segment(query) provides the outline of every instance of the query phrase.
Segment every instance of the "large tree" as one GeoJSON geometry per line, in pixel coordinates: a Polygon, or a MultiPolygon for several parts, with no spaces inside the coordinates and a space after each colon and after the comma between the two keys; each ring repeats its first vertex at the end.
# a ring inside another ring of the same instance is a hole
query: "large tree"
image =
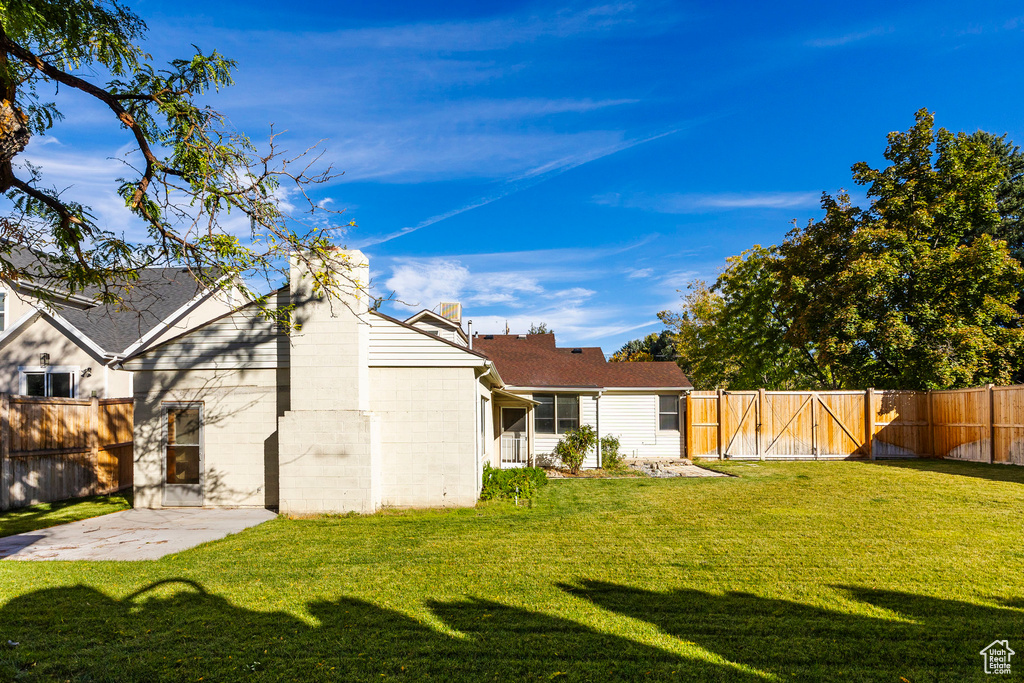
{"type": "Polygon", "coordinates": [[[864,187],[871,204],[865,211],[853,206],[845,195],[823,197],[824,219],[792,232],[779,249],[780,297],[793,320],[788,339],[792,344],[812,343],[822,360],[839,369],[843,385],[917,389],[954,387],[987,382],[1007,382],[1011,378],[1022,340],[1018,314],[1013,308],[1024,280],[1020,265],[1010,254],[1005,241],[994,238],[1003,224],[998,208],[998,192],[1006,178],[1005,166],[987,142],[975,136],[934,128],[933,114],[921,109],[911,130],[889,134],[885,158],[890,164],[878,170],[863,162],[853,165],[853,180],[864,187]]]}
{"type": "Polygon", "coordinates": [[[890,164],[878,170],[861,161],[852,167],[854,183],[865,187],[869,207],[856,207],[846,192],[821,197],[825,217],[790,232],[780,247],[757,248],[733,258],[710,290],[699,286],[684,300],[684,313],[661,316],[676,333],[682,362],[691,364],[695,384],[704,387],[866,387],[918,389],[957,387],[988,382],[1005,383],[1014,378],[1024,341],[1020,316],[1016,310],[1024,274],[1009,245],[1024,245],[1020,235],[1022,166],[1019,151],[1002,137],[935,130],[932,113],[921,109],[911,130],[889,134],[885,158],[890,164]]]}
{"type": "Polygon", "coordinates": [[[664,311],[658,315],[670,330],[676,343],[679,363],[698,389],[730,388],[736,390],[763,388],[778,390],[804,388],[829,388],[835,386],[836,380],[831,368],[821,365],[811,343],[792,344],[787,338],[792,321],[779,298],[778,259],[777,249],[756,246],[738,256],[729,258],[725,269],[710,288],[703,280],[693,283],[683,297],[682,312],[664,311]]]}
{"type": "Polygon", "coordinates": [[[227,276],[243,287],[257,279],[273,279],[287,267],[288,253],[297,252],[313,266],[318,288],[332,294],[338,284],[337,273],[322,265],[332,248],[333,224],[315,216],[322,209],[306,190],[335,176],[329,169],[313,170],[316,154],[288,155],[279,148],[273,133],[262,148],[230,126],[224,115],[205,103],[211,93],[231,84],[235,63],[215,51],[200,51],[158,69],[144,50],[145,22],[117,0],[0,0],[0,189],[10,202],[0,221],[0,277],[58,282],[68,291],[98,291],[101,299],[118,300],[122,286],[130,286],[141,267],[173,264],[186,266],[209,285],[227,276]],[[65,188],[52,186],[35,166],[21,159],[32,137],[46,135],[63,117],[75,118],[76,110],[58,103],[68,89],[98,101],[109,113],[110,126],[122,128],[132,151],[123,157],[126,176],[111,187],[140,226],[134,239],[106,229],[86,205],[66,198],[65,188]],[[13,256],[27,250],[47,255],[33,263],[13,256]],[[298,203],[305,220],[286,212],[287,205],[298,203]]]}
{"type": "Polygon", "coordinates": [[[611,362],[637,362],[670,361],[676,360],[678,356],[674,339],[669,330],[664,330],[659,333],[651,333],[640,339],[635,339],[627,342],[609,358],[611,362]]]}

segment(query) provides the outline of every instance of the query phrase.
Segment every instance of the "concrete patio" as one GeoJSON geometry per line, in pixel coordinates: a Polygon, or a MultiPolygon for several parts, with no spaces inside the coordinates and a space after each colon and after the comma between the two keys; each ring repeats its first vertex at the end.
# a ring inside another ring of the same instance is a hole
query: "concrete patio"
{"type": "Polygon", "coordinates": [[[0,559],[19,560],[77,560],[122,561],[153,560],[240,532],[276,517],[276,513],[263,509],[222,509],[179,508],[175,509],[133,509],[40,530],[0,538],[0,559]]]}

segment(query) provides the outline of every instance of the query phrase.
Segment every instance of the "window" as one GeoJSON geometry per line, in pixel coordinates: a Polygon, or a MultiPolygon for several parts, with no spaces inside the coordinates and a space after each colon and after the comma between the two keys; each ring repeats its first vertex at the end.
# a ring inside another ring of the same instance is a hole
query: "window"
{"type": "Polygon", "coordinates": [[[562,434],[579,427],[579,395],[565,394],[535,394],[532,399],[539,403],[534,409],[535,421],[535,429],[536,433],[562,434]]]}
{"type": "Polygon", "coordinates": [[[0,331],[6,330],[7,320],[7,297],[6,292],[0,290],[0,331]]]}
{"type": "MultiPolygon", "coordinates": [[[[488,407],[489,409],[489,400],[485,397],[481,397],[480,414],[480,419],[481,441],[482,444],[486,442],[487,434],[487,422],[489,414],[488,407]]],[[[485,446],[483,450],[487,450],[485,446]]]]}
{"type": "Polygon", "coordinates": [[[56,397],[75,398],[77,393],[77,377],[78,371],[77,367],[61,366],[20,368],[20,393],[23,395],[43,397],[56,397]]]}
{"type": "Polygon", "coordinates": [[[659,406],[659,429],[665,431],[678,431],[680,426],[679,415],[679,397],[675,395],[662,395],[658,396],[659,406]]]}
{"type": "Polygon", "coordinates": [[[199,484],[201,467],[201,409],[197,407],[187,407],[165,406],[167,438],[166,443],[166,484],[199,484]]]}
{"type": "Polygon", "coordinates": [[[579,427],[579,398],[575,395],[556,395],[556,412],[557,432],[560,434],[566,433],[579,427]]]}

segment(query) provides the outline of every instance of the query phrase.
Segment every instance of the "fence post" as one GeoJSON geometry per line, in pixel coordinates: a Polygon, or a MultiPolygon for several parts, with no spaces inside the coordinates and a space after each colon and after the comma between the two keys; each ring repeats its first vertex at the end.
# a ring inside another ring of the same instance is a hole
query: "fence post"
{"type": "Polygon", "coordinates": [[[0,511],[10,508],[10,489],[13,483],[13,474],[10,459],[10,420],[9,416],[10,406],[10,394],[0,394],[0,511]]]}
{"type": "Polygon", "coordinates": [[[811,412],[811,425],[812,453],[814,461],[819,459],[819,445],[818,420],[819,398],[817,392],[811,392],[810,404],[811,412]]]}
{"type": "Polygon", "coordinates": [[[90,487],[92,496],[98,494],[100,490],[100,477],[98,457],[99,450],[98,445],[99,407],[98,397],[92,396],[90,402],[90,406],[87,439],[87,443],[89,450],[89,458],[91,465],[91,478],[90,487]]]}
{"type": "Polygon", "coordinates": [[[761,461],[765,460],[764,443],[763,431],[762,427],[765,414],[766,402],[766,391],[763,387],[758,390],[758,400],[756,426],[755,436],[758,456],[761,461]]]}
{"type": "Polygon", "coordinates": [[[683,398],[683,407],[685,411],[685,433],[684,437],[685,451],[684,457],[693,460],[693,450],[692,446],[693,438],[693,420],[691,392],[685,392],[683,398]]]}
{"type": "Polygon", "coordinates": [[[723,409],[724,399],[723,395],[724,393],[722,389],[717,389],[717,448],[719,460],[724,460],[725,455],[723,445],[724,410],[723,409]]]}
{"type": "Polygon", "coordinates": [[[990,464],[995,464],[996,445],[995,430],[994,407],[994,385],[990,383],[986,385],[988,396],[989,432],[990,445],[989,452],[989,460],[990,464]]]}
{"type": "Polygon", "coordinates": [[[865,393],[865,421],[866,429],[865,442],[868,458],[875,461],[876,457],[873,445],[875,428],[875,419],[874,396],[875,390],[872,388],[868,388],[865,393]]]}
{"type": "Polygon", "coordinates": [[[927,446],[928,453],[931,457],[935,457],[936,455],[933,418],[932,413],[932,390],[928,389],[926,396],[926,423],[928,441],[927,446]]]}

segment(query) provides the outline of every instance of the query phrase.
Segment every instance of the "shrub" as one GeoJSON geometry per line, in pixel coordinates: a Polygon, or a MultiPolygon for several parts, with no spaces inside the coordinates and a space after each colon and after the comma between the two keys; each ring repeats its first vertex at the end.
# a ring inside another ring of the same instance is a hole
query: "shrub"
{"type": "Polygon", "coordinates": [[[573,474],[577,474],[588,452],[595,447],[597,440],[596,431],[589,425],[582,425],[576,429],[569,431],[555,447],[554,452],[566,468],[573,474]]]}
{"type": "Polygon", "coordinates": [[[542,468],[536,467],[505,469],[496,469],[485,463],[483,478],[483,484],[480,496],[481,500],[513,499],[517,497],[527,499],[533,497],[539,488],[547,484],[547,476],[542,468]]]}
{"type": "Polygon", "coordinates": [[[600,442],[601,446],[602,464],[603,468],[614,468],[619,467],[622,463],[622,455],[619,451],[620,447],[620,439],[615,436],[609,435],[601,438],[600,442]]]}

